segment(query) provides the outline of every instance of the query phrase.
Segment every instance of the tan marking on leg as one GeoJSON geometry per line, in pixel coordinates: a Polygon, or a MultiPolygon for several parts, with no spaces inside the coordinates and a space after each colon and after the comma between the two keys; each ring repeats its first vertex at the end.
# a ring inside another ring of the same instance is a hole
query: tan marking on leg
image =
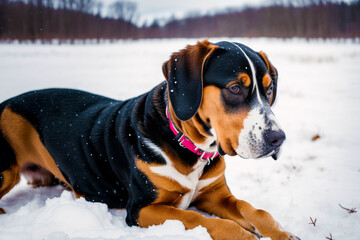
{"type": "Polygon", "coordinates": [[[202,189],[202,193],[196,200],[197,204],[196,207],[201,210],[217,216],[221,218],[230,219],[236,222],[241,226],[249,231],[255,232],[255,230],[251,223],[244,218],[235,206],[229,204],[229,200],[232,196],[232,195],[227,186],[225,182],[225,177],[223,176],[215,182],[207,187],[202,189]]]}
{"type": "Polygon", "coordinates": [[[16,157],[16,161],[20,169],[21,169],[28,164],[34,164],[39,166],[45,169],[55,176],[59,180],[69,185],[61,173],[52,157],[42,143],[40,139],[39,135],[37,131],[31,123],[22,116],[14,112],[8,108],[5,108],[1,114],[0,123],[0,127],[3,134],[5,138],[8,142],[14,151],[16,157]]]}
{"type": "Polygon", "coordinates": [[[73,192],[76,198],[81,198],[81,197],[85,198],[85,195],[79,194],[73,190],[73,192]]]}
{"type": "Polygon", "coordinates": [[[148,227],[154,225],[158,225],[162,224],[167,220],[180,220],[184,225],[186,229],[192,229],[198,226],[206,227],[213,240],[226,240],[230,239],[235,240],[257,240],[257,237],[248,232],[236,223],[230,220],[213,218],[211,219],[206,218],[200,214],[192,211],[183,210],[175,208],[171,206],[161,205],[150,205],[145,207],[140,210],[139,215],[138,222],[141,227],[148,227]]]}
{"type": "Polygon", "coordinates": [[[256,209],[251,205],[245,201],[236,199],[231,193],[226,185],[224,176],[221,180],[217,181],[217,185],[212,186],[203,192],[198,198],[196,207],[201,210],[226,219],[230,219],[236,222],[241,226],[246,229],[253,232],[256,229],[263,237],[271,237],[271,239],[275,239],[288,240],[292,234],[280,230],[279,225],[267,211],[256,209]]]}
{"type": "Polygon", "coordinates": [[[246,219],[252,223],[263,237],[269,237],[272,239],[288,240],[291,235],[295,240],[295,236],[291,233],[280,230],[280,226],[278,222],[274,220],[270,213],[264,210],[259,209],[255,209],[252,205],[245,201],[235,199],[233,203],[236,203],[238,209],[244,217],[246,219]]]}
{"type": "Polygon", "coordinates": [[[1,173],[3,180],[2,178],[2,183],[0,186],[0,199],[12,189],[20,180],[20,171],[18,166],[16,165],[12,165],[10,168],[2,172],[1,173]]]}

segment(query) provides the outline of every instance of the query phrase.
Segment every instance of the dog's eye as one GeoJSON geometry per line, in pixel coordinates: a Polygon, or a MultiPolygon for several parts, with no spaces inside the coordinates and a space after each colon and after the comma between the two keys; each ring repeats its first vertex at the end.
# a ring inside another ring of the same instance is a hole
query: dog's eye
{"type": "Polygon", "coordinates": [[[230,85],[229,89],[232,93],[236,94],[240,94],[241,92],[240,86],[237,84],[235,84],[231,86],[230,85]]]}

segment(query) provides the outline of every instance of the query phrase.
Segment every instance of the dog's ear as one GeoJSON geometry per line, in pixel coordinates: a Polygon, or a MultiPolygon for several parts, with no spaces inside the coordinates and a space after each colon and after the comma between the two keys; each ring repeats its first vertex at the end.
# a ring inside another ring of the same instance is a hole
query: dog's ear
{"type": "Polygon", "coordinates": [[[168,83],[168,97],[169,95],[171,105],[177,117],[182,121],[186,121],[194,116],[201,104],[203,91],[203,70],[206,59],[213,53],[217,46],[211,44],[209,41],[205,40],[206,41],[199,42],[195,45],[189,45],[184,49],[178,52],[173,53],[169,60],[163,64],[163,73],[168,83]]]}
{"type": "Polygon", "coordinates": [[[272,97],[270,102],[270,106],[272,106],[275,101],[276,97],[277,90],[278,76],[278,72],[277,70],[272,64],[269,60],[267,56],[264,52],[260,51],[258,53],[261,59],[262,59],[266,66],[269,74],[270,74],[272,80],[274,84],[273,85],[273,92],[272,97]]]}

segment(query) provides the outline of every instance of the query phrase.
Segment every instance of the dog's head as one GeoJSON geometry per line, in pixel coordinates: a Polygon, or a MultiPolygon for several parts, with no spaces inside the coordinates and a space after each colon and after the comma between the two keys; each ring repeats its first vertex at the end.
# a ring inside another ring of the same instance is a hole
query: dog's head
{"type": "Polygon", "coordinates": [[[168,83],[169,109],[176,125],[181,131],[201,148],[206,151],[214,151],[218,150],[221,155],[238,155],[244,158],[257,158],[271,156],[275,159],[285,138],[285,133],[281,130],[271,109],[276,97],[278,75],[277,71],[263,52],[256,52],[243,44],[228,42],[221,42],[213,44],[207,41],[203,41],[175,53],[171,57],[163,66],[163,72],[168,83]]]}

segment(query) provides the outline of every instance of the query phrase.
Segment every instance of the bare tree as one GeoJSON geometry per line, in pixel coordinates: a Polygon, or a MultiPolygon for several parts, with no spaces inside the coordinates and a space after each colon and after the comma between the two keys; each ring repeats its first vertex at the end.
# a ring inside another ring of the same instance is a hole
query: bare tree
{"type": "Polygon", "coordinates": [[[132,22],[133,19],[135,15],[137,7],[136,3],[128,1],[116,1],[109,6],[109,14],[108,12],[109,17],[116,18],[114,19],[122,20],[126,22],[132,22]]]}

